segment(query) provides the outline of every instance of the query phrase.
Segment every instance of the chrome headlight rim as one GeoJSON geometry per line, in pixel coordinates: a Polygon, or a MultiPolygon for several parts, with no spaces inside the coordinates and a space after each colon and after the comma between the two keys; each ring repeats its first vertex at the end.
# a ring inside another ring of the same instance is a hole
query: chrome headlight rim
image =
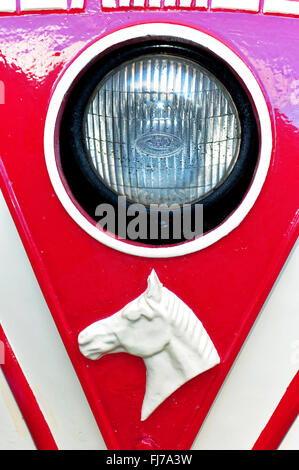
{"type": "MultiPolygon", "coordinates": [[[[147,54],[171,54],[194,61],[214,75],[227,89],[237,109],[241,124],[241,142],[239,154],[235,165],[228,177],[221,185],[210,194],[192,204],[192,212],[196,203],[202,204],[204,208],[204,233],[211,231],[221,224],[236,209],[243,199],[253,179],[258,159],[260,146],[258,128],[253,107],[245,89],[228,65],[216,56],[199,46],[179,41],[160,39],[128,44],[107,52],[92,64],[77,81],[68,98],[63,115],[60,130],[60,156],[62,168],[65,177],[74,197],[91,218],[96,221],[95,208],[99,203],[110,203],[117,209],[118,195],[110,189],[102,182],[92,166],[86,151],[82,122],[86,108],[91,96],[99,82],[109,73],[118,66],[128,61],[147,54]]],[[[139,241],[149,245],[178,244],[184,241],[183,236],[181,240],[153,240],[149,239],[139,241]]]]}

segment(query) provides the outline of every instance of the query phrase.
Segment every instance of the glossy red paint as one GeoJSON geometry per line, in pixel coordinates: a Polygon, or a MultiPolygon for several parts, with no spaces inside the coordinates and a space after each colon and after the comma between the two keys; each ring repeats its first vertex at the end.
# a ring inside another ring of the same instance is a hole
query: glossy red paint
{"type": "Polygon", "coordinates": [[[277,407],[266,426],[259,437],[252,450],[276,450],[289,430],[299,414],[299,372],[296,374],[277,407]]]}
{"type": "Polygon", "coordinates": [[[299,74],[299,53],[298,42],[299,20],[244,13],[171,11],[102,13],[97,0],[87,0],[86,13],[29,15],[1,18],[1,50],[0,75],[6,86],[6,104],[1,109],[1,186],[44,294],[108,447],[115,449],[133,449],[152,441],[160,449],[186,449],[190,447],[210,407],[257,316],[298,235],[299,207],[298,185],[299,175],[299,150],[298,146],[299,110],[298,78],[299,74]],[[123,27],[140,23],[159,21],[182,24],[207,32],[226,43],[248,64],[263,88],[272,118],[275,138],[271,165],[265,185],[254,207],[241,225],[225,238],[201,252],[175,259],[142,259],[117,252],[89,237],[67,214],[54,193],[46,168],[43,150],[43,135],[46,113],[53,88],[61,73],[81,50],[102,36],[123,27]],[[145,367],[140,359],[125,354],[106,356],[98,362],[91,362],[80,354],[77,344],[77,334],[90,323],[113,314],[145,289],[147,276],[153,267],[166,286],[184,300],[203,322],[221,357],[221,364],[184,385],[161,405],[144,423],[139,420],[145,385],[145,367]]]}
{"type": "Polygon", "coordinates": [[[15,356],[3,329],[0,324],[0,339],[3,343],[5,348],[5,363],[0,365],[0,366],[14,396],[34,442],[38,450],[58,450],[57,446],[46,421],[41,411],[33,393],[15,356]]]}

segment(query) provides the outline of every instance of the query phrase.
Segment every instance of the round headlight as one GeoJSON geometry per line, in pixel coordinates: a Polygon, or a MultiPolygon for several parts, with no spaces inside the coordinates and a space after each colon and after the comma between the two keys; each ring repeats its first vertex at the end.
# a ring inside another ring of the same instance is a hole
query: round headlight
{"type": "Polygon", "coordinates": [[[230,94],[224,85],[211,72],[192,60],[169,54],[149,54],[123,63],[103,77],[93,91],[84,112],[84,137],[87,154],[94,171],[105,186],[118,195],[124,196],[130,201],[146,205],[155,204],[185,204],[199,201],[215,190],[227,179],[235,165],[239,155],[241,135],[241,126],[237,109],[230,94]]]}
{"type": "MultiPolygon", "coordinates": [[[[128,209],[131,203],[143,204],[149,228],[153,212],[157,212],[161,231],[165,224],[161,217],[166,210],[175,211],[177,217],[183,217],[183,206],[190,205],[193,225],[197,203],[203,205],[203,231],[207,232],[219,225],[235,210],[242,200],[252,181],[259,155],[259,138],[257,124],[251,100],[241,82],[228,65],[208,51],[190,44],[166,41],[157,39],[115,47],[97,58],[78,76],[66,98],[60,126],[60,159],[65,181],[69,186],[71,195],[90,217],[98,222],[98,206],[108,203],[117,215],[121,215],[119,195],[125,197],[128,209]]],[[[155,239],[148,228],[148,234],[139,240],[149,244],[178,243],[178,238],[164,240],[162,236],[155,239]]],[[[123,237],[119,227],[109,229],[123,237]]],[[[186,240],[183,229],[180,241],[186,240]]]]}

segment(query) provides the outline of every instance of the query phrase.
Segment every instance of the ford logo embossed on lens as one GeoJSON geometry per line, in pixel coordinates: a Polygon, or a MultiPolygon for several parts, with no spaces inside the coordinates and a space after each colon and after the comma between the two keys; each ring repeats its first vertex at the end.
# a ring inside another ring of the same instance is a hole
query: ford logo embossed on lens
{"type": "Polygon", "coordinates": [[[178,152],[182,149],[183,145],[182,139],[176,136],[170,134],[162,133],[156,133],[144,135],[140,137],[136,140],[136,148],[139,152],[147,155],[153,157],[167,157],[172,155],[178,152]]]}

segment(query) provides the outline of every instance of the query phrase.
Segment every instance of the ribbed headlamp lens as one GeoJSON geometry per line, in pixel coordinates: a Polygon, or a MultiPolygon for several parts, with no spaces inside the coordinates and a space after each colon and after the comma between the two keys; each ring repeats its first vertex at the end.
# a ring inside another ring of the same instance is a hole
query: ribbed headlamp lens
{"type": "Polygon", "coordinates": [[[96,87],[85,111],[84,122],[85,142],[90,161],[99,178],[109,189],[131,201],[146,205],[153,204],[184,204],[198,201],[210,194],[224,182],[234,167],[239,154],[241,135],[241,125],[236,107],[229,93],[217,78],[197,63],[190,60],[166,54],[162,55],[146,55],[124,63],[108,74],[96,87]]]}

